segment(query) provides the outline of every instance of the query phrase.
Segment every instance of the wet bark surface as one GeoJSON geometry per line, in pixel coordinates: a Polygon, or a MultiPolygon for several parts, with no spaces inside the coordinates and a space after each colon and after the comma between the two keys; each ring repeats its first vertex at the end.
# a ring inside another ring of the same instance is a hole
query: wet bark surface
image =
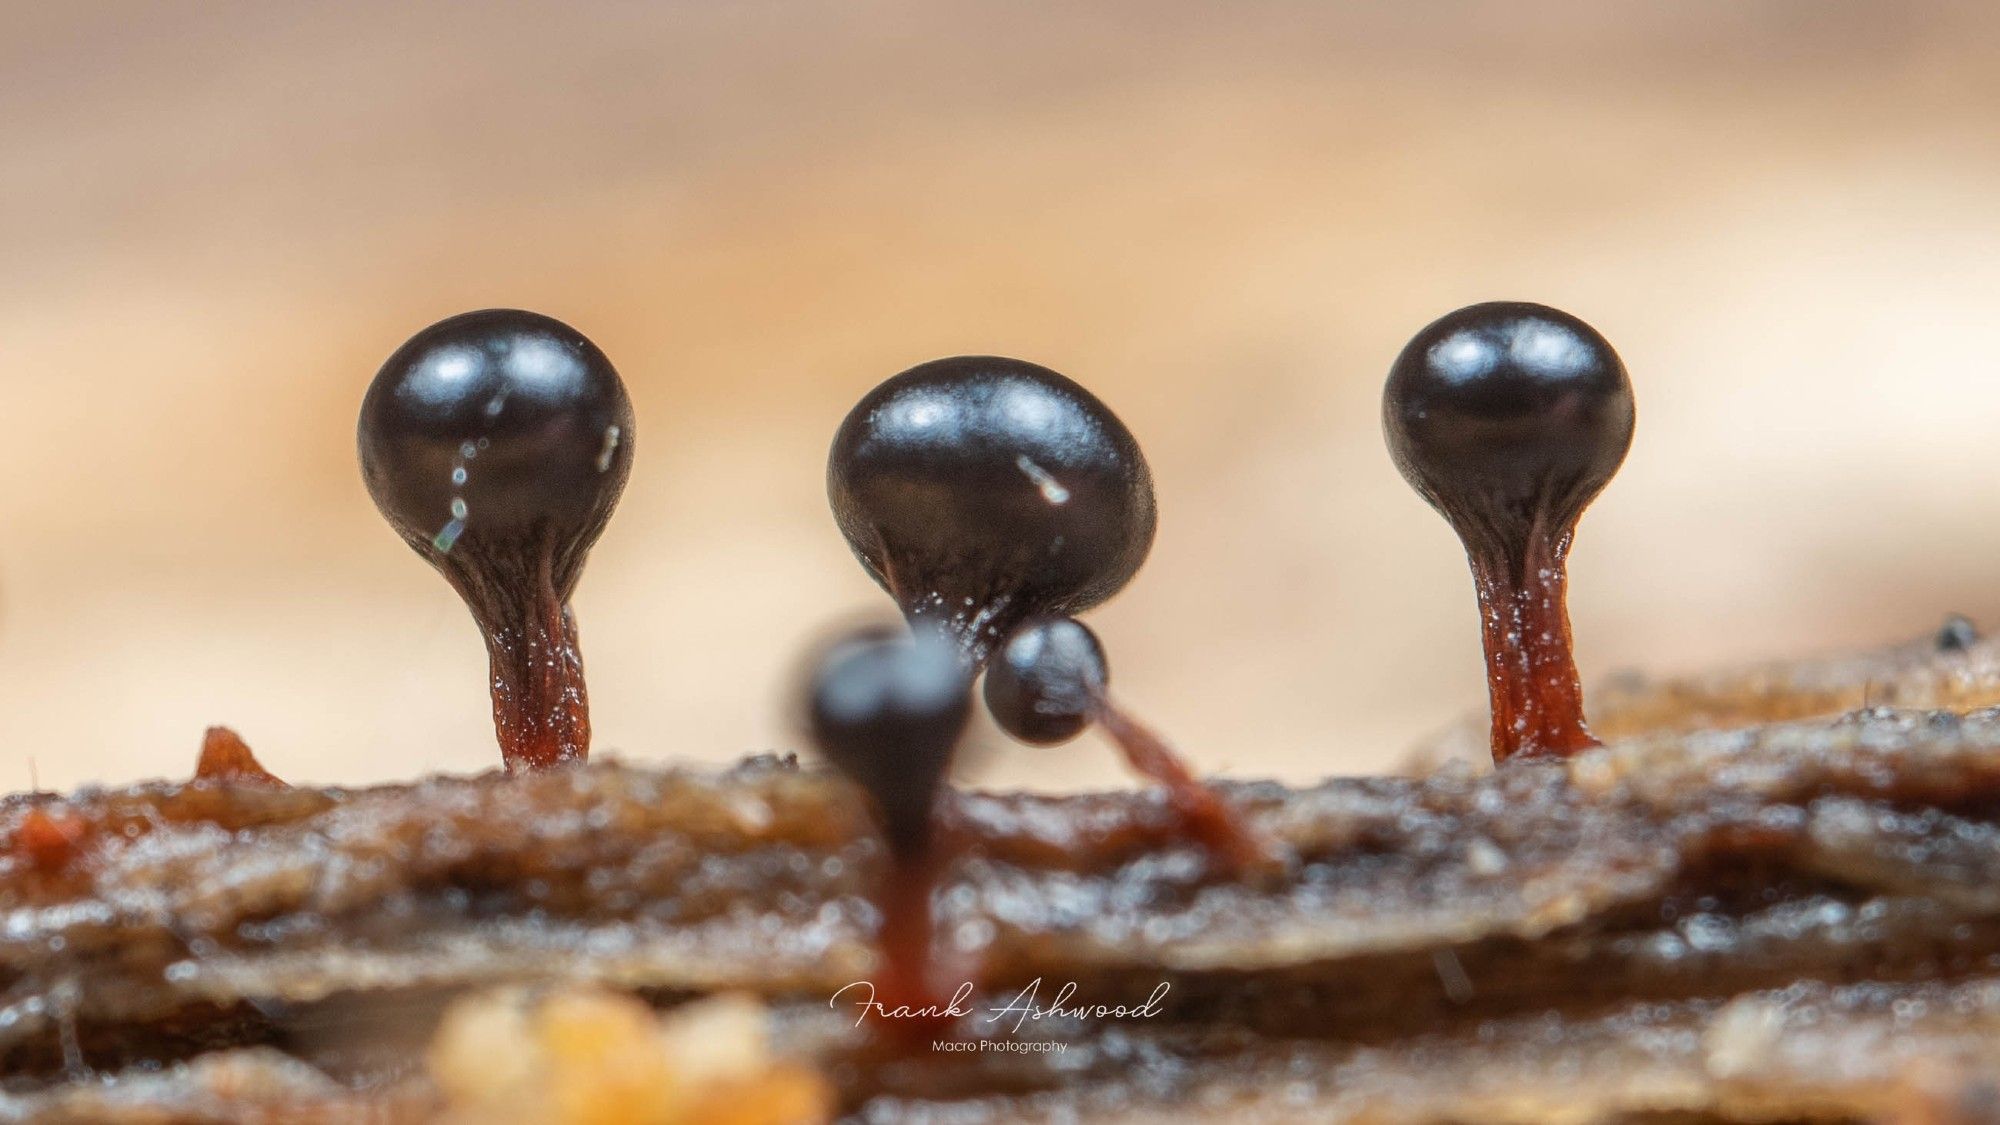
{"type": "MultiPolygon", "coordinates": [[[[1447,765],[1424,776],[1225,786],[1223,792],[1288,859],[1281,868],[1241,874],[1212,865],[1165,801],[1151,791],[1064,797],[962,793],[943,826],[955,849],[934,901],[942,955],[973,987],[954,1050],[887,1049],[838,990],[874,973],[872,890],[886,860],[857,791],[829,775],[770,758],[712,774],[599,763],[537,775],[446,778],[347,792],[209,780],[0,799],[0,1114],[61,1120],[206,1120],[264,1111],[422,1118],[429,1110],[420,1052],[446,999],[474,986],[525,980],[606,982],[667,1004],[721,990],[751,991],[771,1005],[784,1048],[824,1069],[857,1119],[980,1120],[994,1115],[1384,1120],[1852,1119],[1981,1120],[2000,1070],[2000,713],[1888,709],[1799,717],[1780,681],[1759,683],[1786,722],[1701,731],[1664,721],[1566,761],[1516,761],[1491,771],[1447,765]],[[997,1016],[1036,982],[1040,1005],[1074,981],[1074,1003],[1151,1007],[1141,1019],[997,1016]]],[[[1993,656],[1979,643],[1933,650],[1924,667],[1970,692],[1993,656]]]]}

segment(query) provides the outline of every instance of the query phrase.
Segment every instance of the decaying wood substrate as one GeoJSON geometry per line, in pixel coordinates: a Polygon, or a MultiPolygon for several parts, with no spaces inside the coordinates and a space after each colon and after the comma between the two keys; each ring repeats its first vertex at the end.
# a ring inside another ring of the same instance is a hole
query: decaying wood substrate
{"type": "Polygon", "coordinates": [[[1295,856],[1289,869],[1239,882],[1214,871],[1145,792],[1060,798],[964,794],[949,818],[961,854],[936,902],[950,957],[978,987],[956,1049],[886,1050],[839,989],[871,973],[869,889],[882,860],[855,792],[819,773],[767,758],[718,775],[601,764],[542,776],[445,778],[365,790],[324,792],[241,778],[6,798],[0,812],[0,1121],[423,1120],[457,1112],[484,1076],[451,1060],[507,1054],[559,1060],[584,1011],[651,1037],[652,1015],[560,1001],[581,988],[634,993],[668,1014],[659,1042],[715,1042],[731,1026],[759,1040],[728,1080],[787,1091],[786,1114],[945,1121],[1026,1118],[1409,1121],[1802,1120],[2000,1121],[2000,711],[2000,648],[1949,630],[1921,647],[1662,685],[1623,684],[1600,724],[1619,740],[1565,764],[1518,762],[1496,772],[1446,764],[1423,776],[1231,787],[1256,824],[1295,856]],[[1076,1003],[1155,1007],[1145,1019],[991,1018],[1038,979],[1040,1004],[1074,981],[1076,1003]],[[437,1026],[455,999],[498,986],[524,987],[472,1017],[437,1026]]]}

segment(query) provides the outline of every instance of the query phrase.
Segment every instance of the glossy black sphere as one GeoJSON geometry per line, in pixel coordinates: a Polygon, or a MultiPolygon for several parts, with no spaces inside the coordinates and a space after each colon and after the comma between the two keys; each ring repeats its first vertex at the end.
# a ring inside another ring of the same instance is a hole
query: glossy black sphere
{"type": "Polygon", "coordinates": [[[970,714],[970,682],[963,663],[948,642],[925,630],[914,636],[869,630],[834,643],[817,662],[808,684],[807,707],[811,736],[827,760],[867,791],[880,807],[889,844],[900,854],[914,854],[928,842],[931,812],[970,714]]]}
{"type": "Polygon", "coordinates": [[[1418,492],[1453,523],[1474,549],[1505,550],[1525,537],[1538,519],[1550,534],[1561,534],[1612,477],[1630,446],[1634,422],[1633,396],[1624,366],[1605,339],[1581,320],[1555,309],[1530,303],[1496,302],[1465,307],[1438,320],[1417,334],[1396,359],[1383,394],[1385,437],[1398,468],[1418,492]]]}
{"type": "Polygon", "coordinates": [[[954,624],[962,640],[983,628],[996,632],[1030,612],[1075,613],[1103,601],[1125,585],[1146,558],[1157,522],[1150,475],[1135,439],[1105,405],[1070,379],[1032,363],[997,357],[957,357],[926,363],[897,375],[871,391],[847,416],[833,442],[828,465],[828,494],[837,523],[863,565],[913,613],[954,624]]]}
{"type": "Polygon", "coordinates": [[[606,356],[580,333],[553,318],[518,310],[484,310],[448,318],[416,334],[386,361],[368,390],[359,416],[358,439],[364,479],[379,510],[413,547],[436,563],[455,552],[504,550],[515,544],[549,542],[557,555],[559,593],[567,594],[582,556],[601,531],[629,476],[634,438],[633,412],[625,388],[606,356]]]}
{"type": "Polygon", "coordinates": [[[984,699],[997,724],[1013,738],[1036,745],[1054,745],[1075,737],[1094,719],[1110,674],[1100,641],[1090,629],[1072,617],[1034,618],[1015,630],[999,648],[987,670],[983,689],[984,699]]]}

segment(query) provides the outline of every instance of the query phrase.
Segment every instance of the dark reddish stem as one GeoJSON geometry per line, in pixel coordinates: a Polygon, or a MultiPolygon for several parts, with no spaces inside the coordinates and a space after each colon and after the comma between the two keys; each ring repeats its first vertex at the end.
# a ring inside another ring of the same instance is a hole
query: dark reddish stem
{"type": "Polygon", "coordinates": [[[1480,606],[1491,710],[1491,749],[1496,764],[1516,756],[1569,756],[1602,744],[1587,730],[1566,607],[1566,558],[1571,539],[1569,530],[1550,536],[1538,521],[1531,531],[1520,559],[1473,558],[1473,570],[1480,606]]]}
{"type": "Polygon", "coordinates": [[[877,899],[882,918],[877,944],[883,961],[877,999],[886,1013],[894,1013],[900,1008],[911,1014],[885,1017],[880,1021],[883,1035],[908,1043],[928,1042],[946,1031],[957,1019],[948,1013],[951,997],[938,978],[938,966],[933,952],[934,928],[930,902],[940,866],[934,854],[893,855],[891,869],[877,899]]]}
{"type": "Polygon", "coordinates": [[[1178,754],[1154,731],[1133,719],[1106,696],[1098,696],[1096,720],[1123,753],[1129,765],[1142,776],[1162,786],[1177,814],[1181,817],[1192,836],[1238,871],[1268,866],[1276,861],[1271,849],[1243,820],[1237,810],[1192,772],[1178,754]]]}
{"type": "Polygon", "coordinates": [[[536,567],[530,599],[516,622],[487,631],[494,723],[505,766],[511,772],[542,770],[587,760],[590,737],[588,701],[574,615],[555,588],[550,553],[543,551],[536,567]]]}

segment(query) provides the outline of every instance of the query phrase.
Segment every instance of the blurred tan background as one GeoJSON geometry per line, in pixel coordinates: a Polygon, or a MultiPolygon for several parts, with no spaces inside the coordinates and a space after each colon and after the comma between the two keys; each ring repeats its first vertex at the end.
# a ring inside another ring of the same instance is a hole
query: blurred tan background
{"type": "MultiPolygon", "coordinates": [[[[1047,363],[1092,385],[1141,436],[1157,478],[1163,522],[1152,560],[1127,592],[1095,615],[1125,697],[1210,770],[1295,777],[1391,767],[1418,736],[1483,703],[1471,586],[1451,533],[1395,475],[1378,436],[1379,383],[1401,342],[1432,317],[1472,300],[1522,297],[1565,306],[1600,327],[1624,353],[1640,398],[1639,436],[1625,470],[1583,523],[1571,603],[1586,678],[1861,646],[1917,633],[1954,608],[2000,623],[2000,7],[1851,2],[1214,4],[792,2],[421,5],[363,0],[345,4],[0,4],[0,789],[185,772],[205,724],[231,723],[287,778],[350,782],[495,765],[478,638],[452,594],[376,517],[354,468],[353,414],[376,365],[409,333],[451,312],[508,303],[567,318],[614,357],[639,409],[638,467],[578,597],[601,753],[714,761],[795,743],[785,689],[799,647],[828,621],[887,605],[847,554],[823,505],[823,453],[845,408],[878,379],[937,355],[991,350],[1047,363]]],[[[1121,783],[1110,753],[1090,742],[994,755],[976,781],[1050,786],[1121,783]]]]}

